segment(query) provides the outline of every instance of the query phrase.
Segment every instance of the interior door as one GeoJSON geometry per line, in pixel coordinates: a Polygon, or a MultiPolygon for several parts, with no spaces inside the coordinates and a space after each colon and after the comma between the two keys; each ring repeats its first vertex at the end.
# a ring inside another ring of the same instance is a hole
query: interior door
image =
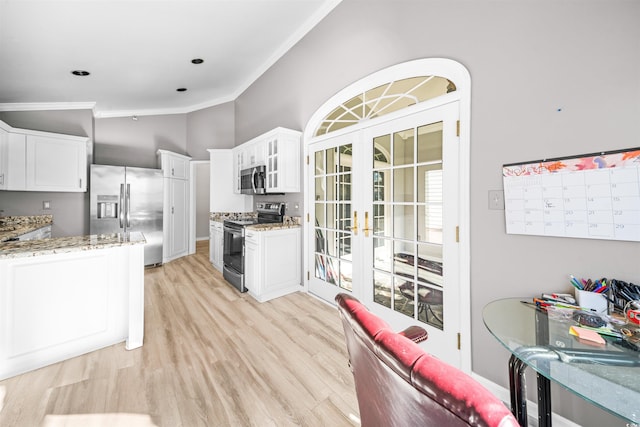
{"type": "Polygon", "coordinates": [[[424,345],[433,354],[459,367],[462,362],[457,340],[460,329],[458,261],[458,245],[456,241],[456,228],[458,224],[458,140],[456,127],[459,114],[458,103],[454,102],[367,128],[362,139],[367,147],[368,164],[366,171],[363,232],[364,236],[362,268],[365,283],[369,283],[364,300],[370,310],[382,317],[397,331],[417,323],[428,330],[429,338],[424,345]]]}
{"type": "Polygon", "coordinates": [[[312,144],[309,151],[310,165],[308,190],[310,211],[308,244],[309,264],[311,268],[309,280],[309,291],[331,303],[339,292],[353,293],[358,298],[362,298],[362,288],[361,271],[355,268],[361,266],[361,259],[353,257],[361,252],[358,236],[358,209],[361,202],[356,195],[362,194],[362,184],[354,178],[362,177],[360,161],[361,144],[358,145],[359,131],[312,144]]]}

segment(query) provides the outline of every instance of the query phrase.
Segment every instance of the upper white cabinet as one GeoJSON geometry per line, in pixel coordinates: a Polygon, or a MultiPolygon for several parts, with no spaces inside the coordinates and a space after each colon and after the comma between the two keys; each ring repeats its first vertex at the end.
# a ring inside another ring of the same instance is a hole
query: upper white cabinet
{"type": "Polygon", "coordinates": [[[240,166],[236,162],[241,158],[235,157],[232,149],[209,149],[210,161],[210,212],[247,212],[252,210],[252,196],[244,195],[240,194],[239,181],[237,174],[240,166]]]}
{"type": "Polygon", "coordinates": [[[26,185],[28,190],[37,191],[72,191],[85,192],[87,187],[87,160],[86,139],[82,141],[73,140],[68,138],[52,136],[32,135],[26,134],[26,185]]]}
{"type": "Polygon", "coordinates": [[[189,254],[189,173],[190,157],[164,150],[158,150],[157,154],[159,167],[163,170],[164,182],[163,234],[163,263],[189,254]]]}
{"type": "Polygon", "coordinates": [[[300,192],[300,177],[301,163],[300,154],[301,132],[289,129],[278,127],[249,141],[234,148],[234,191],[240,194],[240,176],[241,170],[257,165],[266,165],[266,193],[279,193],[300,192]]]}
{"type": "Polygon", "coordinates": [[[12,128],[0,121],[0,189],[6,190],[27,191],[85,192],[87,188],[87,150],[89,138],[12,128]]]}

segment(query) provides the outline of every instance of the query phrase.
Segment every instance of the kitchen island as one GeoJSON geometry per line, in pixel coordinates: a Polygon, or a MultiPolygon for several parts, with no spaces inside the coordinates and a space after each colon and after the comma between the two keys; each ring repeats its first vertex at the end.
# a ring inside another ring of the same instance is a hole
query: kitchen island
{"type": "Polygon", "coordinates": [[[124,341],[126,350],[142,347],[144,319],[144,236],[140,233],[125,233],[69,237],[0,243],[0,380],[124,341]]]}

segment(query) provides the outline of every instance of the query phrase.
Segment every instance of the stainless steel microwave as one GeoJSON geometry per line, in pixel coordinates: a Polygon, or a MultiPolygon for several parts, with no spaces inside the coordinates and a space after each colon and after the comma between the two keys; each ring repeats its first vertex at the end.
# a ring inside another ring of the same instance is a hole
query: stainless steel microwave
{"type": "Polygon", "coordinates": [[[242,194],[248,194],[252,195],[257,194],[266,194],[266,169],[265,165],[259,165],[254,167],[241,170],[240,182],[242,194]]]}

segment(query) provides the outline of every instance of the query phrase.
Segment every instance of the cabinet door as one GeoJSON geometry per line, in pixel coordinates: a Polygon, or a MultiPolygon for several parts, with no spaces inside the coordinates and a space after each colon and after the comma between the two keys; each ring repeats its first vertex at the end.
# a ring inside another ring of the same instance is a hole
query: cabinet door
{"type": "Polygon", "coordinates": [[[261,292],[261,284],[262,278],[260,272],[260,264],[261,262],[259,238],[259,234],[254,231],[247,231],[245,237],[245,286],[252,295],[259,296],[261,292]]]}
{"type": "Polygon", "coordinates": [[[46,136],[26,135],[26,179],[27,189],[33,191],[50,191],[81,192],[86,191],[87,159],[86,142],[46,136]]]}
{"type": "Polygon", "coordinates": [[[169,248],[168,257],[171,259],[188,254],[188,181],[177,179],[168,179],[169,187],[169,198],[170,202],[169,213],[169,221],[170,225],[169,232],[169,248]]]}
{"type": "Polygon", "coordinates": [[[172,178],[183,179],[188,179],[189,175],[189,160],[185,158],[176,156],[170,156],[169,163],[169,170],[172,178]]]}
{"type": "Polygon", "coordinates": [[[9,132],[4,130],[5,129],[0,128],[0,190],[6,190],[7,182],[7,166],[8,144],[8,138],[9,132]]]}
{"type": "Polygon", "coordinates": [[[6,136],[6,167],[3,180],[5,184],[4,189],[22,191],[26,190],[26,171],[25,167],[26,153],[26,136],[23,134],[9,132],[6,136]]]}

